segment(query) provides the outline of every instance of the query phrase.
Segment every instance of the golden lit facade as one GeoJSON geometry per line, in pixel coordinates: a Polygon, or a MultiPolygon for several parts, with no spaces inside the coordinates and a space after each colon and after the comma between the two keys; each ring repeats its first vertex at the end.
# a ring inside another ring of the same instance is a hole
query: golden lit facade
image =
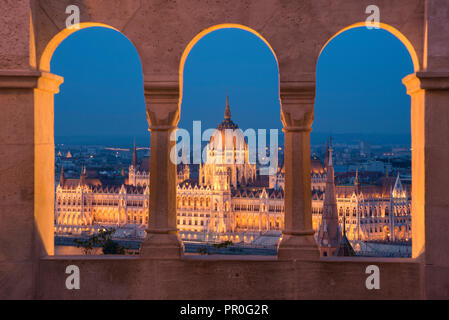
{"type": "Polygon", "coordinates": [[[256,171],[256,165],[249,162],[248,146],[241,131],[232,120],[228,97],[223,121],[217,126],[206,148],[207,161],[199,167],[199,181],[187,180],[178,185],[177,194],[177,225],[183,239],[212,240],[226,240],[250,242],[263,232],[275,230],[279,232],[282,230],[284,206],[283,201],[283,191],[260,185],[257,180],[256,171]]]}
{"type": "MultiPolygon", "coordinates": [[[[353,186],[336,186],[336,193],[338,216],[340,227],[345,223],[346,227],[346,234],[349,240],[372,241],[407,241],[411,239],[411,199],[406,189],[402,184],[399,175],[396,178],[392,177],[384,177],[379,185],[371,186],[359,186],[356,174],[355,182],[353,186]]],[[[312,213],[314,230],[318,230],[321,221],[324,197],[324,193],[319,189],[315,189],[312,193],[312,213]]]]}
{"type": "MultiPolygon", "coordinates": [[[[217,127],[207,147],[207,161],[199,167],[199,180],[190,179],[189,165],[178,164],[177,209],[177,226],[183,239],[202,240],[226,240],[251,242],[258,236],[271,231],[280,233],[284,224],[284,169],[279,168],[276,174],[268,177],[267,183],[262,183],[257,174],[256,165],[249,163],[247,144],[237,125],[232,122],[228,98],[224,120],[217,127]]],[[[89,179],[84,167],[79,179],[65,179],[63,170],[56,190],[55,217],[55,230],[57,234],[72,234],[79,235],[96,231],[105,226],[110,226],[125,230],[125,236],[144,237],[149,217],[149,158],[143,159],[138,165],[136,148],[134,144],[133,157],[127,178],[120,185],[104,186],[99,179],[89,179]]],[[[411,237],[410,194],[402,184],[400,178],[384,177],[380,184],[372,186],[359,186],[357,173],[353,186],[334,186],[340,231],[345,223],[348,240],[372,241],[408,241],[411,237]]],[[[324,167],[319,159],[312,159],[311,166],[313,228],[318,235],[322,220],[328,169],[324,167]]]]}

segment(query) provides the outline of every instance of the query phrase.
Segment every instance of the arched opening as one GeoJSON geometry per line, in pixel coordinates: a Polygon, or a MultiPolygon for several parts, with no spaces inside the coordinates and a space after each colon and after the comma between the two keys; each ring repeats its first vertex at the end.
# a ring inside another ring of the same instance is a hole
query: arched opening
{"type": "MultiPolygon", "coordinates": [[[[141,213],[148,212],[145,190],[140,181],[130,182],[131,171],[136,169],[136,176],[139,168],[131,169],[133,150],[132,144],[135,137],[139,143],[148,142],[148,135],[143,94],[142,68],[139,56],[134,46],[126,37],[113,27],[96,23],[82,23],[79,29],[65,29],[56,35],[49,43],[42,54],[39,66],[43,73],[37,93],[36,108],[42,108],[39,120],[45,127],[45,133],[48,137],[48,148],[36,156],[36,175],[53,182],[55,187],[46,194],[46,203],[54,202],[54,208],[50,205],[46,208],[55,218],[50,220],[50,213],[45,220],[47,227],[56,230],[79,230],[78,236],[85,237],[105,228],[114,228],[118,237],[129,235],[139,236],[144,230],[143,225],[146,219],[141,213]],[[54,96],[57,91],[50,92],[44,85],[47,79],[62,80],[64,77],[64,84],[60,87],[59,94],[54,96]],[[123,227],[128,223],[136,222],[139,227],[134,230],[123,227]],[[58,222],[63,221],[70,222],[70,226],[54,226],[53,221],[58,222]],[[71,219],[63,218],[70,213],[71,219]],[[68,201],[57,201],[67,197],[68,201]],[[78,225],[83,225],[82,232],[78,225]],[[131,187],[123,187],[131,183],[131,187]],[[138,216],[132,212],[140,212],[138,216]]],[[[53,239],[53,231],[49,232],[53,239]]]]}
{"type": "Polygon", "coordinates": [[[186,62],[189,55],[191,51],[194,47],[202,38],[211,33],[215,31],[227,29],[237,29],[251,33],[261,40],[271,51],[273,55],[276,60],[276,64],[278,65],[277,57],[273,49],[266,39],[259,33],[253,29],[243,25],[230,23],[220,24],[212,26],[204,30],[195,36],[189,43],[183,52],[180,63],[179,68],[179,73],[180,95],[180,102],[182,102],[182,98],[184,78],[184,71],[186,62]]]}
{"type": "MultiPolygon", "coordinates": [[[[409,40],[394,27],[380,23],[380,29],[367,29],[364,23],[357,23],[341,30],[330,39],[321,50],[317,66],[317,86],[315,106],[315,119],[312,135],[312,154],[324,160],[328,154],[326,143],[331,143],[333,160],[332,165],[335,175],[336,200],[337,206],[348,201],[353,193],[360,209],[353,211],[353,218],[346,221],[348,229],[354,230],[354,234],[365,234],[363,241],[383,241],[392,245],[398,240],[394,234],[390,234],[390,230],[394,230],[395,220],[388,218],[388,211],[383,217],[380,210],[386,202],[394,204],[393,196],[387,190],[393,190],[398,181],[411,190],[412,171],[411,134],[411,102],[402,79],[420,69],[418,57],[409,40]],[[334,138],[329,142],[330,137],[334,138]]],[[[407,200],[411,204],[411,191],[407,200]]]]}
{"type": "MultiPolygon", "coordinates": [[[[271,46],[257,31],[242,25],[234,24],[221,24],[205,29],[192,39],[183,52],[179,67],[180,105],[181,114],[178,132],[178,144],[181,148],[189,144],[182,156],[182,161],[187,158],[190,165],[190,178],[197,181],[206,193],[225,205],[215,207],[216,223],[204,222],[205,229],[200,232],[221,233],[234,239],[246,239],[245,243],[251,243],[254,238],[250,233],[256,231],[261,231],[263,218],[260,209],[262,200],[253,194],[269,187],[269,181],[261,172],[262,161],[257,157],[257,143],[264,143],[264,160],[268,160],[273,153],[270,148],[274,141],[267,136],[265,141],[257,140],[259,131],[263,129],[268,136],[271,128],[279,133],[282,126],[280,119],[279,83],[279,72],[277,58],[271,46]],[[194,123],[200,124],[200,145],[196,145],[194,123]],[[254,132],[254,136],[245,135],[250,129],[254,132]],[[227,136],[227,130],[234,136],[227,136]],[[190,140],[185,140],[183,136],[188,136],[190,140]],[[253,137],[256,145],[251,145],[253,137]],[[241,129],[241,133],[233,135],[241,129]]],[[[206,220],[213,218],[207,214],[200,218],[206,220]]],[[[276,229],[276,223],[272,222],[269,228],[276,229]]],[[[269,199],[274,207],[276,198],[269,199]]],[[[273,139],[280,140],[278,136],[273,135],[273,139]]],[[[276,157],[279,150],[276,146],[276,157]]]]}

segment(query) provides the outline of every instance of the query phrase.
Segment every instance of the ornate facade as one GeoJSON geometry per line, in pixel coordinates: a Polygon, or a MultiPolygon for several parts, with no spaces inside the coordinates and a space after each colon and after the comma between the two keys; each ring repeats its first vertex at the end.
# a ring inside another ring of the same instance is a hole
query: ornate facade
{"type": "MultiPolygon", "coordinates": [[[[217,127],[207,147],[207,161],[199,167],[199,180],[190,179],[189,165],[178,165],[177,207],[177,226],[182,238],[194,240],[226,240],[250,242],[271,230],[279,234],[284,225],[284,168],[278,170],[276,175],[270,176],[267,183],[262,183],[255,164],[249,163],[248,146],[237,125],[232,121],[228,98],[224,119],[217,127]]],[[[360,186],[356,172],[354,186],[334,186],[332,155],[326,157],[327,167],[323,166],[319,159],[312,159],[312,208],[315,236],[323,240],[330,231],[340,234],[343,228],[349,240],[372,241],[408,241],[411,237],[410,194],[402,184],[399,175],[395,178],[385,177],[375,185],[360,186]],[[327,211],[338,216],[338,226],[330,227],[332,223],[322,223],[327,211]]],[[[57,234],[80,234],[93,232],[105,226],[114,226],[126,237],[144,237],[148,222],[150,182],[148,157],[138,163],[136,148],[134,144],[133,156],[128,175],[120,184],[107,185],[98,179],[89,178],[84,167],[79,179],[66,179],[62,168],[60,181],[56,189],[55,228],[57,234]]]]}
{"type": "MultiPolygon", "coordinates": [[[[411,204],[410,191],[402,184],[399,173],[396,178],[386,176],[381,179],[374,185],[364,186],[360,186],[358,180],[358,173],[356,173],[354,185],[335,187],[339,225],[345,224],[346,232],[349,240],[372,241],[387,241],[391,242],[400,241],[407,241],[411,239],[411,204]]],[[[312,204],[313,226],[316,231],[319,227],[323,214],[323,202],[325,199],[325,193],[321,188],[317,188],[312,191],[312,204]]]]}
{"type": "MultiPolygon", "coordinates": [[[[231,118],[231,114],[228,97],[223,122],[218,125],[207,146],[207,161],[199,167],[199,180],[190,179],[189,165],[178,165],[177,209],[177,223],[181,236],[186,239],[207,240],[226,240],[250,242],[263,232],[276,230],[280,235],[283,225],[283,190],[278,188],[270,188],[269,184],[264,185],[257,178],[257,165],[249,163],[248,146],[243,135],[231,118]]],[[[98,230],[105,226],[113,226],[122,232],[124,236],[143,237],[148,220],[149,207],[148,203],[150,182],[148,160],[138,164],[135,144],[128,176],[121,185],[106,186],[98,179],[88,179],[84,167],[80,179],[65,179],[63,170],[56,190],[55,223],[56,232],[60,234],[83,234],[98,230]]]]}

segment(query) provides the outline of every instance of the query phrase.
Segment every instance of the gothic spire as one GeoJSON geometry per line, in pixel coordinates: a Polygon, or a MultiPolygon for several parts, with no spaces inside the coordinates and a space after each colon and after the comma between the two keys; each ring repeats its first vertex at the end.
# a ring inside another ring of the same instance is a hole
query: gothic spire
{"type": "Polygon", "coordinates": [[[64,170],[64,166],[61,166],[61,171],[60,175],[59,184],[62,188],[63,187],[65,182],[64,170]]]}
{"type": "Polygon", "coordinates": [[[325,166],[326,164],[327,172],[327,183],[334,184],[334,177],[333,158],[333,151],[332,140],[330,140],[330,142],[327,147],[327,156],[325,166]]]}
{"type": "Polygon", "coordinates": [[[406,192],[401,182],[399,171],[398,171],[396,179],[392,192],[392,197],[396,198],[400,197],[404,197],[406,196],[406,192]]]}
{"type": "Polygon", "coordinates": [[[332,141],[328,145],[326,164],[327,174],[327,178],[324,197],[322,219],[318,234],[317,242],[323,255],[325,251],[327,255],[332,255],[338,245],[340,239],[336,195],[336,191],[334,177],[333,159],[332,154],[333,150],[332,145],[332,141]],[[329,253],[328,250],[332,250],[329,253]]]}
{"type": "Polygon", "coordinates": [[[346,219],[347,218],[343,217],[343,228],[341,237],[339,241],[338,247],[334,255],[337,256],[354,256],[356,255],[354,250],[346,235],[346,219]]]}
{"type": "Polygon", "coordinates": [[[87,175],[86,167],[83,165],[81,170],[80,181],[80,185],[85,185],[86,181],[87,175]]]}
{"type": "Polygon", "coordinates": [[[227,91],[226,109],[225,107],[224,119],[226,120],[230,120],[231,118],[231,112],[229,102],[229,95],[227,91]]]}
{"type": "Polygon", "coordinates": [[[138,158],[137,160],[137,155],[136,140],[134,139],[133,155],[132,158],[132,165],[135,169],[137,168],[137,164],[138,158]]]}

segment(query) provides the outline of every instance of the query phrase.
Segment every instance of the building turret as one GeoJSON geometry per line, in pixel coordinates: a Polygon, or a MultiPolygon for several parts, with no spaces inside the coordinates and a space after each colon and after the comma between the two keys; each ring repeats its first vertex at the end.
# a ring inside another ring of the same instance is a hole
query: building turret
{"type": "Polygon", "coordinates": [[[64,170],[64,166],[62,166],[61,169],[60,177],[59,181],[59,185],[62,187],[64,186],[65,180],[64,170]]]}
{"type": "Polygon", "coordinates": [[[231,112],[229,102],[229,96],[227,93],[226,109],[225,107],[224,119],[226,120],[230,120],[231,118],[231,112]]]}
{"type": "Polygon", "coordinates": [[[321,224],[319,229],[317,241],[321,256],[330,256],[334,255],[338,247],[340,239],[340,233],[339,229],[337,208],[336,193],[334,178],[334,172],[332,154],[333,151],[332,144],[329,144],[327,152],[327,160],[326,164],[327,172],[327,177],[324,200],[322,218],[321,224]]]}
{"type": "Polygon", "coordinates": [[[134,138],[133,156],[132,157],[132,166],[135,168],[133,169],[137,169],[138,162],[137,153],[136,142],[134,138]]]}
{"type": "Polygon", "coordinates": [[[406,190],[403,186],[401,182],[400,176],[399,171],[393,188],[391,193],[391,197],[394,198],[407,198],[407,195],[406,190]]]}
{"type": "Polygon", "coordinates": [[[82,186],[86,184],[87,173],[86,168],[83,164],[81,171],[80,179],[79,184],[82,186]]]}
{"type": "Polygon", "coordinates": [[[347,219],[343,218],[343,228],[341,238],[339,242],[338,248],[336,252],[335,251],[335,256],[355,256],[355,252],[350,243],[346,235],[346,220],[347,219]]]}

